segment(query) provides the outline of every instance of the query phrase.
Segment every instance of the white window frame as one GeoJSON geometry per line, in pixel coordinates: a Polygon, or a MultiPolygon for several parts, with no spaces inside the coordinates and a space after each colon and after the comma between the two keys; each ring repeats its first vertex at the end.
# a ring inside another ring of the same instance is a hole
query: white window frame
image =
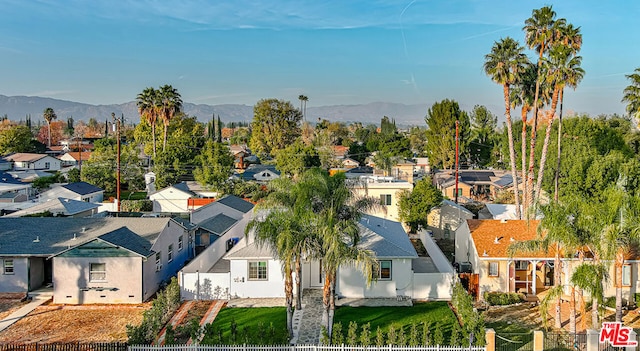
{"type": "Polygon", "coordinates": [[[107,282],[106,263],[94,262],[93,263],[89,263],[89,282],[107,282]],[[94,277],[94,275],[99,277],[94,277]],[[102,270],[98,269],[102,268],[102,270]]]}
{"type": "Polygon", "coordinates": [[[489,262],[488,263],[488,276],[491,277],[499,277],[499,262],[497,261],[491,261],[489,262]],[[496,267],[495,268],[495,272],[493,274],[492,271],[492,266],[496,267]]]}
{"type": "Polygon", "coordinates": [[[8,275],[14,275],[15,273],[15,261],[12,259],[4,259],[3,262],[3,271],[2,269],[3,274],[8,275]],[[9,264],[6,263],[9,262],[9,264]]]}
{"type": "Polygon", "coordinates": [[[380,194],[380,204],[384,206],[391,206],[392,204],[392,194],[380,194]]]}
{"type": "Polygon", "coordinates": [[[156,272],[159,272],[162,268],[162,258],[161,251],[159,252],[157,252],[155,257],[156,267],[156,272]]]}
{"type": "Polygon", "coordinates": [[[268,279],[268,261],[249,261],[248,263],[247,270],[248,270],[247,274],[248,280],[255,281],[267,281],[268,279]],[[264,268],[264,277],[261,277],[261,273],[259,269],[264,268]],[[255,274],[253,277],[252,274],[252,270],[255,270],[255,274]],[[264,267],[260,267],[260,264],[264,264],[264,267]]]}
{"type": "Polygon", "coordinates": [[[529,262],[525,260],[517,260],[519,261],[515,261],[515,270],[518,271],[524,271],[528,270],[528,268],[529,262]]]}
{"type": "Polygon", "coordinates": [[[389,281],[392,280],[392,266],[393,268],[392,260],[380,260],[378,261],[377,262],[377,272],[375,271],[373,272],[374,276],[377,280],[385,281],[389,281]],[[383,266],[382,268],[383,263],[387,263],[389,264],[388,271],[388,277],[384,277],[382,276],[382,272],[383,266]]]}
{"type": "Polygon", "coordinates": [[[624,264],[622,267],[622,286],[625,287],[630,287],[631,285],[632,269],[631,264],[624,264]]]}
{"type": "Polygon", "coordinates": [[[173,259],[173,244],[170,244],[168,247],[168,262],[171,262],[173,259]]]}
{"type": "Polygon", "coordinates": [[[178,251],[181,251],[183,248],[183,235],[180,235],[178,238],[178,251]]]}

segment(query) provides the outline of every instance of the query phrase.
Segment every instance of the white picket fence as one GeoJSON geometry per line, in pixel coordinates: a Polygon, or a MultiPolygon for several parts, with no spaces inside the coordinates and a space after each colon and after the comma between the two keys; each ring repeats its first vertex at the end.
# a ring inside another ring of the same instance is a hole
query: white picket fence
{"type": "Polygon", "coordinates": [[[210,345],[167,345],[161,346],[133,345],[128,347],[128,351],[486,351],[486,347],[438,346],[399,346],[389,345],[381,347],[373,346],[326,345],[210,345]]]}

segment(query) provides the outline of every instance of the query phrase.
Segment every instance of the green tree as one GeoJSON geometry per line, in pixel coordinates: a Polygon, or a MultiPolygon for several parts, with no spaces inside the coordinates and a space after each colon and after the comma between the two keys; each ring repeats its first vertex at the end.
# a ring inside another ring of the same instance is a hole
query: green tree
{"type": "Polygon", "coordinates": [[[429,109],[425,119],[428,127],[427,134],[427,145],[429,152],[429,159],[431,164],[435,166],[440,166],[446,169],[450,169],[455,163],[455,148],[456,142],[455,137],[456,121],[459,121],[459,138],[460,154],[464,154],[467,149],[469,141],[470,123],[469,118],[466,112],[461,110],[457,102],[453,100],[446,99],[442,101],[434,103],[429,109]]]}
{"type": "Polygon", "coordinates": [[[250,146],[253,151],[259,154],[275,155],[276,150],[282,149],[291,144],[301,135],[299,123],[302,118],[301,112],[297,109],[288,101],[273,99],[262,99],[254,107],[254,116],[251,125],[252,132],[250,142],[250,146]]]}
{"type": "Polygon", "coordinates": [[[67,178],[68,182],[72,183],[81,181],[80,170],[77,168],[72,168],[67,174],[67,178]]]}
{"type": "Polygon", "coordinates": [[[640,120],[640,68],[636,68],[632,74],[626,75],[626,78],[630,80],[630,84],[624,89],[622,102],[626,103],[626,110],[630,117],[634,117],[640,120]]]}
{"type": "Polygon", "coordinates": [[[47,107],[43,112],[43,117],[46,122],[47,122],[48,130],[48,141],[47,146],[51,148],[51,122],[56,119],[57,119],[57,116],[53,109],[49,107],[47,107]]]}
{"type": "Polygon", "coordinates": [[[497,117],[492,113],[483,105],[475,105],[471,113],[471,140],[470,144],[471,152],[470,151],[472,161],[476,161],[478,167],[484,167],[490,163],[496,135],[497,117]]]}
{"type": "Polygon", "coordinates": [[[409,141],[412,152],[416,155],[421,156],[427,156],[427,132],[426,128],[416,126],[410,128],[409,135],[409,141]]]}
{"type": "MultiPolygon", "coordinates": [[[[151,135],[153,143],[152,146],[152,154],[155,160],[156,154],[156,126],[158,119],[158,112],[156,107],[157,95],[157,91],[151,87],[146,87],[141,93],[137,95],[136,104],[142,121],[146,122],[151,128],[151,135]]],[[[91,128],[91,119],[89,125],[91,128]]]]}
{"type": "Polygon", "coordinates": [[[426,178],[416,182],[414,189],[410,192],[406,190],[402,191],[399,195],[399,213],[400,219],[406,223],[411,228],[411,232],[415,233],[422,228],[426,228],[427,224],[427,218],[426,214],[434,207],[438,205],[442,202],[442,194],[432,183],[430,178],[426,178]]]}
{"type": "Polygon", "coordinates": [[[18,125],[2,122],[0,125],[0,155],[6,155],[10,153],[23,152],[28,152],[32,150],[31,143],[34,137],[28,127],[23,125],[18,125]]]}
{"type": "MultiPolygon", "coordinates": [[[[94,142],[95,148],[88,160],[83,160],[83,165],[80,178],[84,181],[102,188],[107,192],[116,192],[116,141],[112,138],[104,138],[94,142]]],[[[137,148],[133,145],[123,145],[121,148],[121,183],[131,190],[136,190],[144,187],[143,169],[138,158],[138,153],[137,148]]]]}
{"type": "Polygon", "coordinates": [[[209,139],[205,143],[204,147],[201,152],[196,158],[196,167],[194,173],[195,180],[201,184],[212,188],[216,190],[220,190],[234,172],[234,159],[226,145],[219,142],[215,142],[209,139]]]}
{"type": "Polygon", "coordinates": [[[515,150],[511,119],[510,86],[514,84],[525,69],[527,60],[526,56],[523,52],[524,48],[516,41],[510,37],[506,37],[497,42],[495,42],[490,53],[485,56],[484,70],[486,74],[490,76],[492,80],[503,87],[503,95],[505,103],[505,113],[509,147],[511,173],[514,180],[514,194],[516,209],[516,217],[521,219],[519,190],[517,178],[515,150]]]}
{"type": "Polygon", "coordinates": [[[294,143],[275,152],[276,164],[276,168],[281,172],[285,174],[296,178],[306,170],[312,167],[316,167],[320,166],[320,158],[316,149],[312,146],[305,146],[301,141],[297,140],[294,143]]]}
{"type": "Polygon", "coordinates": [[[157,114],[162,121],[164,127],[163,152],[165,151],[167,143],[167,136],[170,123],[176,114],[180,113],[182,109],[182,101],[181,96],[177,90],[170,85],[162,85],[156,92],[156,107],[158,110],[157,114]]]}

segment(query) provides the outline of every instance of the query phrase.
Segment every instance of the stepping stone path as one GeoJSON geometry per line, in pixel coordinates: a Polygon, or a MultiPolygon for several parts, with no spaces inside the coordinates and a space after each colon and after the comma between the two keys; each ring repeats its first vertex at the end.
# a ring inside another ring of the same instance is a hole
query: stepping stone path
{"type": "Polygon", "coordinates": [[[322,300],[322,290],[314,289],[308,289],[304,291],[302,300],[303,308],[301,311],[294,311],[294,336],[290,343],[294,344],[304,344],[315,345],[319,344],[320,337],[323,305],[322,300]]]}

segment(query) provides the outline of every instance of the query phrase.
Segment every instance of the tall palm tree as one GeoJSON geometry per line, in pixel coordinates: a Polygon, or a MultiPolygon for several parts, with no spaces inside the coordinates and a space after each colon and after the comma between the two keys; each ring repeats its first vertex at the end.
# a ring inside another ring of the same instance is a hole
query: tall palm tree
{"type": "Polygon", "coordinates": [[[300,94],[298,98],[299,99],[301,104],[300,107],[300,111],[303,115],[303,121],[307,122],[306,121],[306,106],[308,99],[309,98],[305,95],[300,94]]]}
{"type": "Polygon", "coordinates": [[[154,88],[150,87],[146,87],[142,92],[137,95],[136,102],[137,107],[140,115],[143,120],[150,124],[152,132],[153,150],[153,156],[155,160],[156,154],[156,133],[155,131],[158,117],[156,108],[157,92],[154,88]]]}
{"type": "Polygon", "coordinates": [[[510,37],[506,37],[494,43],[491,52],[485,56],[484,70],[491,78],[495,82],[503,86],[503,94],[505,102],[505,114],[509,141],[510,163],[514,187],[514,193],[516,208],[516,216],[521,219],[520,198],[517,177],[515,154],[510,107],[510,86],[516,83],[519,77],[525,70],[527,59],[525,54],[523,53],[524,49],[519,43],[510,37]]]}
{"type": "Polygon", "coordinates": [[[532,11],[532,17],[526,20],[523,29],[525,32],[525,41],[528,47],[535,50],[538,54],[536,87],[535,91],[533,111],[533,119],[530,146],[528,178],[527,177],[529,195],[528,198],[529,203],[527,207],[530,207],[534,200],[534,196],[533,192],[535,151],[537,126],[538,122],[538,102],[540,90],[541,77],[541,68],[543,60],[543,56],[548,50],[550,43],[553,42],[556,31],[554,27],[556,14],[553,10],[551,6],[546,6],[532,11]]]}
{"type": "Polygon", "coordinates": [[[183,102],[180,95],[177,90],[170,85],[164,85],[159,88],[157,97],[158,99],[156,106],[159,108],[160,112],[159,116],[163,122],[164,129],[163,152],[166,148],[168,129],[170,122],[177,113],[181,112],[183,102]]]}
{"type": "Polygon", "coordinates": [[[623,93],[624,93],[622,101],[623,102],[627,103],[626,109],[630,117],[640,118],[640,68],[636,68],[633,74],[626,75],[626,78],[630,80],[631,84],[624,89],[623,93]]]}
{"type": "Polygon", "coordinates": [[[47,123],[48,129],[48,147],[51,147],[51,122],[56,119],[57,119],[57,116],[52,108],[48,107],[43,112],[43,117],[47,123]]]}
{"type": "Polygon", "coordinates": [[[543,178],[547,157],[552,125],[554,121],[558,100],[560,94],[568,83],[574,88],[583,78],[585,71],[580,67],[582,58],[583,57],[575,55],[572,48],[563,44],[558,44],[551,47],[547,64],[546,80],[553,86],[552,104],[546,128],[538,173],[538,177],[535,191],[536,197],[540,196],[543,178]]]}

